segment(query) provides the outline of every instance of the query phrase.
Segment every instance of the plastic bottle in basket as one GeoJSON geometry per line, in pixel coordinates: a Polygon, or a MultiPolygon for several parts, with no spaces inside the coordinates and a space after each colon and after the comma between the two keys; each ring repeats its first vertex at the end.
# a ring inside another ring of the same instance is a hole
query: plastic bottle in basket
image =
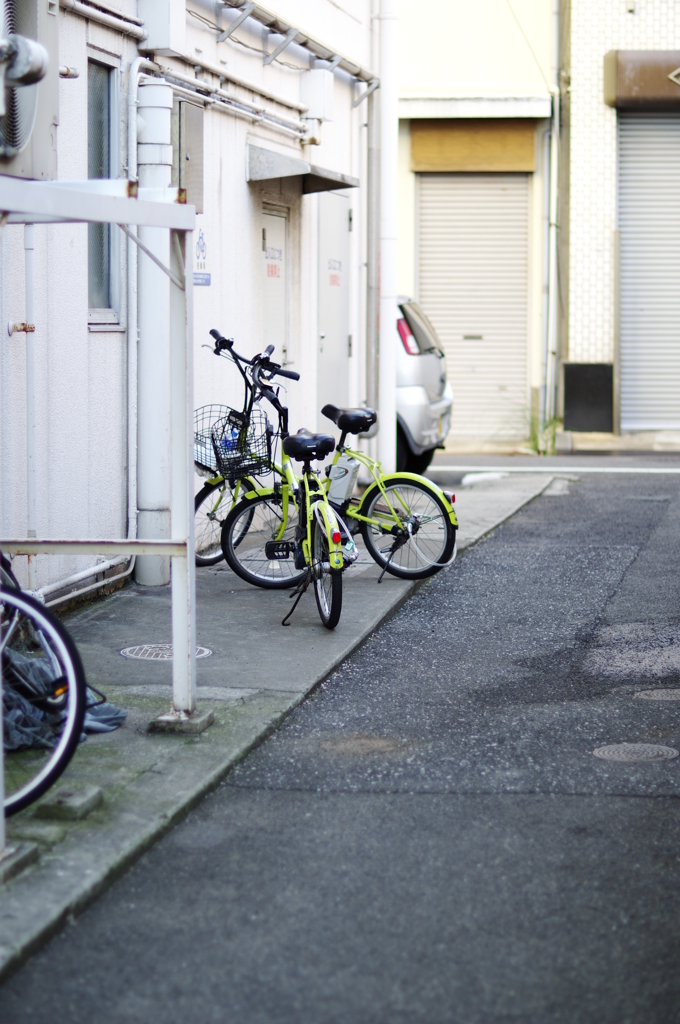
{"type": "Polygon", "coordinates": [[[239,431],[236,427],[232,427],[231,432],[231,436],[228,436],[226,432],[223,435],[220,444],[223,449],[227,451],[232,451],[236,449],[239,435],[239,431]]]}

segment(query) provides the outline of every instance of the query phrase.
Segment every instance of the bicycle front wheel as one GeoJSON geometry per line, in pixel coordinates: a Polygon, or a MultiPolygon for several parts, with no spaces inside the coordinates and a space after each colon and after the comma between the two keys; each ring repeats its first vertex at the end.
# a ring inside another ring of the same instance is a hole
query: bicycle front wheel
{"type": "Polygon", "coordinates": [[[231,507],[231,490],[226,480],[219,483],[206,483],[195,496],[195,560],[197,566],[212,566],[224,558],[221,546],[221,533],[223,523],[231,507]]]}
{"type": "Polygon", "coordinates": [[[10,817],[40,797],[61,775],[70,761],[80,740],[86,703],[86,680],[81,660],[73,641],[64,626],[38,601],[19,591],[3,589],[0,593],[0,643],[2,674],[2,716],[4,751],[5,814],[10,817]]]}
{"type": "Polygon", "coordinates": [[[319,614],[323,625],[329,629],[336,628],[340,618],[342,605],[342,571],[331,569],[327,536],[325,530],[315,518],[312,527],[312,547],[315,597],[319,614]]]}
{"type": "Polygon", "coordinates": [[[304,578],[306,569],[298,570],[295,566],[294,546],[297,514],[294,504],[290,501],[285,527],[281,533],[284,516],[281,496],[276,495],[258,496],[254,498],[244,499],[233,508],[223,524],[221,538],[222,550],[228,564],[233,571],[248,583],[267,589],[283,589],[292,588],[304,578]],[[276,557],[269,557],[266,545],[276,543],[276,557]]]}
{"type": "Polygon", "coordinates": [[[361,522],[362,535],[368,551],[378,565],[397,577],[407,579],[421,579],[433,575],[451,560],[454,550],[456,530],[450,521],[447,509],[437,494],[422,483],[411,479],[395,476],[383,479],[385,496],[375,484],[366,495],[361,507],[361,514],[374,522],[361,522]]]}

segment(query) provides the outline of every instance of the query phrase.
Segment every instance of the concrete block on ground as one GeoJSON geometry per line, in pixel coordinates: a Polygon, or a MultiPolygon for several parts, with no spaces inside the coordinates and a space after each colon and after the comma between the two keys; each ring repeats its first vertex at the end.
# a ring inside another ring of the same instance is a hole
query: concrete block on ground
{"type": "Polygon", "coordinates": [[[36,818],[74,821],[82,819],[103,802],[103,792],[98,786],[87,786],[81,789],[63,788],[51,793],[37,807],[35,813],[36,818]]]}
{"type": "Polygon", "coordinates": [[[173,711],[168,712],[151,721],[148,727],[148,732],[180,733],[186,735],[193,735],[200,734],[214,722],[214,710],[197,710],[190,715],[173,711]]]}
{"type": "Polygon", "coordinates": [[[16,820],[7,823],[8,839],[8,846],[14,842],[27,841],[46,845],[50,847],[62,841],[67,831],[67,825],[62,822],[57,822],[45,820],[41,821],[33,819],[19,819],[15,824],[16,820]]]}

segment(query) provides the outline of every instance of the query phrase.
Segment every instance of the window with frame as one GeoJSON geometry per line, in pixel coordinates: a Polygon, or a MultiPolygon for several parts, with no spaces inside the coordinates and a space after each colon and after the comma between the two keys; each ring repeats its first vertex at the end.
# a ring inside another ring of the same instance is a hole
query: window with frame
{"type": "MultiPolygon", "coordinates": [[[[88,64],[88,179],[114,178],[117,174],[117,146],[114,142],[116,129],[116,73],[111,67],[91,60],[88,64]]],[[[89,324],[117,324],[119,320],[118,305],[118,233],[108,224],[88,224],[88,288],[89,324]]]]}

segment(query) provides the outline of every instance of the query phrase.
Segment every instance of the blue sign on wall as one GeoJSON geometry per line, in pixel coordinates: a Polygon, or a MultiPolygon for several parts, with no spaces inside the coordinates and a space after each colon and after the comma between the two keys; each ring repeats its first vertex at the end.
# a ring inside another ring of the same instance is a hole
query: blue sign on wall
{"type": "Polygon", "coordinates": [[[194,272],[193,279],[194,286],[211,286],[211,274],[203,272],[194,272]]]}

